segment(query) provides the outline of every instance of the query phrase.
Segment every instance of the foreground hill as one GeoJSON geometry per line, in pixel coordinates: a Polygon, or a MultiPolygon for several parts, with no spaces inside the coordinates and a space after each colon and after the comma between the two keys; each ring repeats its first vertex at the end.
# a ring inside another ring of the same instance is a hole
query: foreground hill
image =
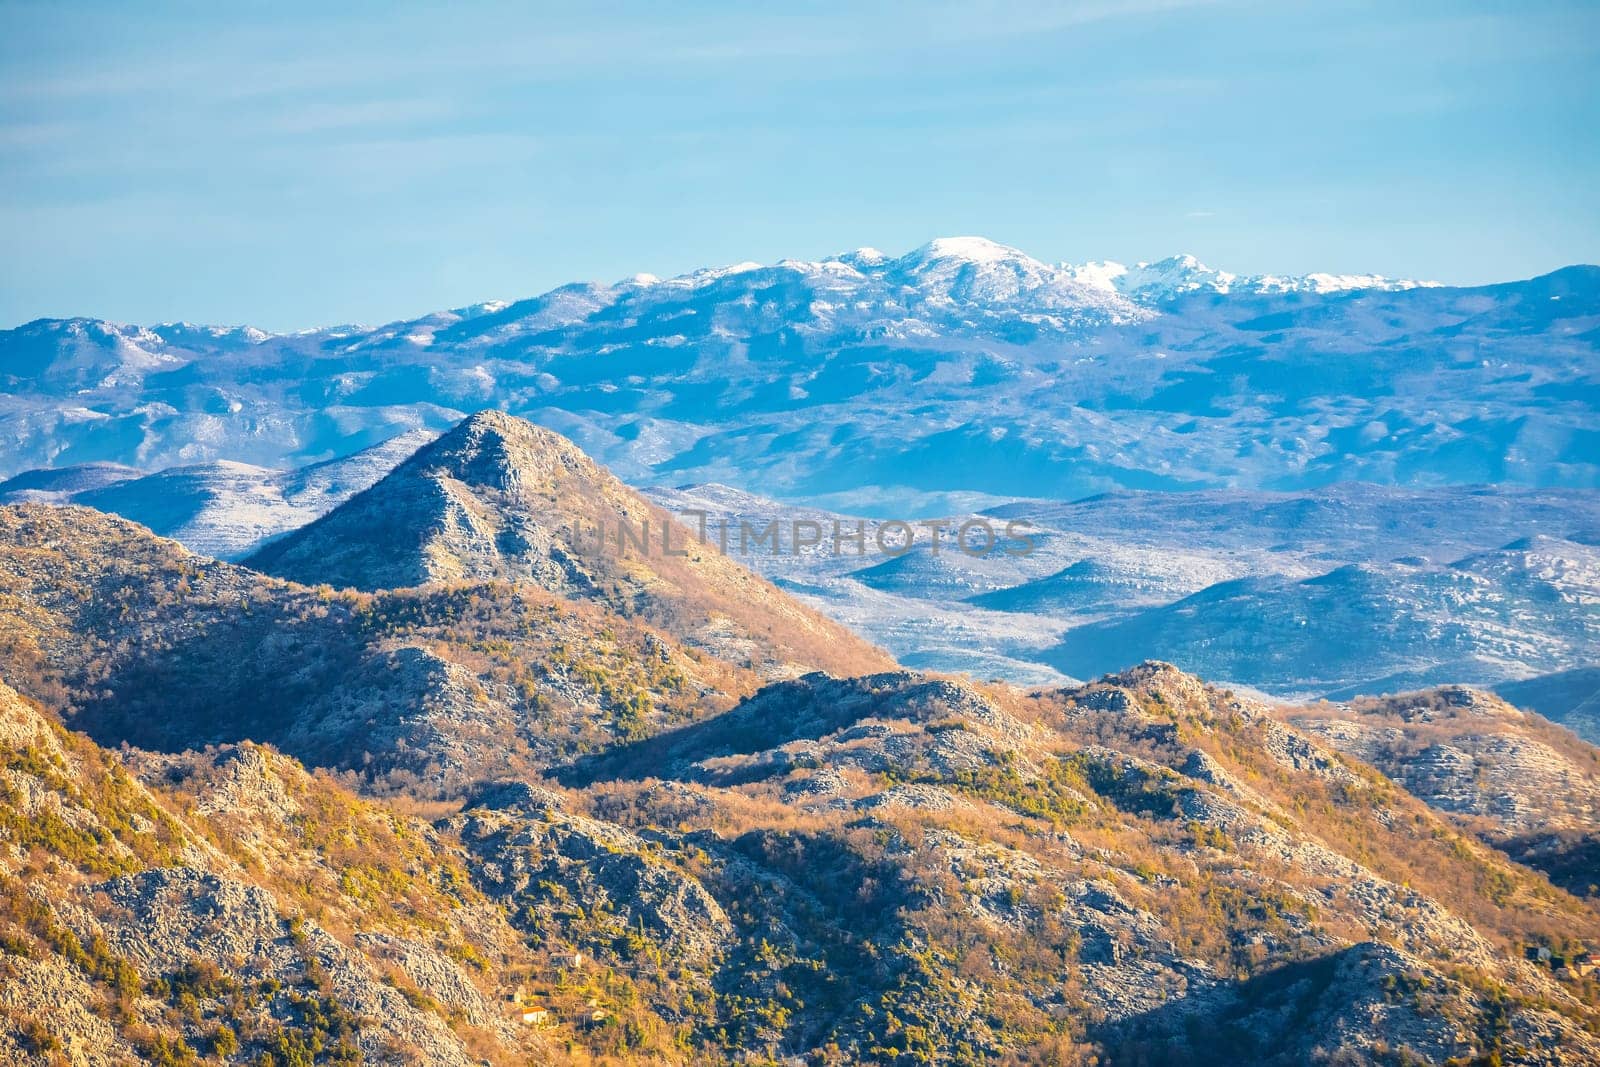
{"type": "MultiPolygon", "coordinates": [[[[754,855],[783,858],[786,880],[767,907],[803,907],[851,930],[875,915],[889,927],[872,941],[917,946],[917,965],[897,975],[892,1011],[906,1029],[897,1047],[935,1051],[951,1040],[992,1048],[1003,1030],[1035,1032],[1050,1011],[1089,1022],[1069,1030],[1110,1050],[1110,1062],[1307,1062],[1341,1047],[1374,1058],[1412,1054],[1437,1062],[1458,1056],[1591,1057],[1587,1037],[1526,1034],[1501,1044],[1469,1018],[1448,1022],[1398,990],[1433,985],[1472,1005],[1477,968],[1548,981],[1481,933],[1519,913],[1532,944],[1568,934],[1530,932],[1561,912],[1590,927],[1593,911],[1462,837],[1385,780],[1275,723],[1262,707],[1210,688],[1164,664],[1149,664],[1087,687],[1032,695],[904,674],[841,681],[817,676],[775,685],[722,716],[577,762],[559,774],[571,784],[640,780],[607,806],[629,812],[661,803],[698,823],[735,817],[730,833],[760,811],[789,829],[754,855]],[[854,830],[842,858],[827,827],[842,819],[854,830]],[[1359,1038],[1351,1018],[1372,1019],[1384,1038],[1359,1038]],[[1447,1034],[1456,1025],[1475,1035],[1463,1046],[1447,1034]],[[841,895],[867,876],[875,890],[841,895]],[[662,799],[657,775],[679,783],[662,799]]],[[[806,954],[824,953],[826,975],[876,973],[849,945],[801,939],[806,954]]],[[[806,1002],[829,996],[826,982],[795,991],[806,1002]]]]}
{"type": "Polygon", "coordinates": [[[531,584],[571,599],[596,601],[623,615],[636,615],[702,648],[779,673],[795,664],[851,672],[885,666],[890,658],[735,563],[626,486],[557,434],[500,412],[481,412],[423,448],[371,487],[312,524],[272,543],[244,562],[254,569],[310,584],[322,583],[368,590],[494,580],[531,584]]]}
{"type": "Polygon", "coordinates": [[[105,753],[0,689],[0,874],[15,888],[0,900],[0,1048],[17,1058],[185,1060],[191,1054],[286,1065],[316,1049],[330,1062],[522,1063],[723,1061],[738,1054],[858,1062],[1339,1062],[1590,1063],[1600,1052],[1594,984],[1524,962],[1524,945],[1563,946],[1600,933],[1594,911],[1455,831],[1372,771],[1346,763],[1249,705],[1160,664],[1087,687],[1033,696],[899,673],[846,681],[815,676],[774,685],[726,716],[554,770],[584,790],[495,781],[423,821],[408,802],[364,800],[254,744],[167,756],[105,753]],[[543,1016],[529,1027],[504,999],[520,986],[543,1016]]]}
{"type": "Polygon", "coordinates": [[[549,1037],[512,1027],[483,976],[461,962],[503,952],[520,961],[529,959],[502,918],[471,888],[463,856],[444,845],[426,828],[308,777],[290,762],[249,746],[194,765],[185,792],[146,787],[117,759],[55,723],[0,682],[0,1063],[195,1063],[198,1055],[222,1063],[399,1062],[405,1054],[436,1064],[512,1063],[553,1054],[549,1037]]]}

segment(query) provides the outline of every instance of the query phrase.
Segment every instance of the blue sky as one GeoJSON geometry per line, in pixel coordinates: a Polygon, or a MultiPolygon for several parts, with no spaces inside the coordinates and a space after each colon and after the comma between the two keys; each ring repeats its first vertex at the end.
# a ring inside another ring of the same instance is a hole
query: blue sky
{"type": "Polygon", "coordinates": [[[823,255],[867,244],[898,253],[940,234],[983,234],[1047,260],[1153,259],[1184,250],[1238,272],[1368,271],[1470,283],[1526,276],[1600,255],[1600,4],[1423,3],[935,3],[454,5],[449,8],[308,4],[99,5],[0,1],[0,327],[42,316],[91,315],[138,323],[182,319],[289,329],[352,321],[372,323],[487,299],[527,296],[568,280],[674,273],[707,264],[823,255]]]}

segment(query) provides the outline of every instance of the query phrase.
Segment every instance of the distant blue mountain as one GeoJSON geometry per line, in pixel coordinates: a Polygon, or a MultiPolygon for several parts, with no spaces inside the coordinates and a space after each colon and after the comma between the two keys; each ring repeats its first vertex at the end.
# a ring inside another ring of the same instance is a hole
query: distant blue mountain
{"type": "Polygon", "coordinates": [[[515,304],[488,303],[375,328],[340,327],[287,335],[180,324],[141,328],[84,319],[38,321],[0,334],[0,476],[38,467],[102,461],[152,469],[224,460],[281,468],[346,455],[409,429],[444,429],[470,410],[497,406],[555,427],[633,482],[720,482],[793,499],[880,488],[1070,498],[1112,489],[1309,488],[1347,480],[1409,485],[1476,482],[1588,487],[1600,485],[1600,267],[1571,267],[1533,280],[1452,289],[1364,276],[1236,277],[1183,256],[1149,265],[1052,266],[979,238],[954,238],[893,258],[866,249],[818,262],[737,265],[665,280],[642,276],[611,285],[573,284],[515,304]]]}

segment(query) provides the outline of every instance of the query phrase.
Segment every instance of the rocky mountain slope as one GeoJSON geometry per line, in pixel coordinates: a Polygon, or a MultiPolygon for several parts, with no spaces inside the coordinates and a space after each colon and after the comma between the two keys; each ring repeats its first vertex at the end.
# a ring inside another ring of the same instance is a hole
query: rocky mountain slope
{"type": "Polygon", "coordinates": [[[548,1036],[515,1029],[459,961],[506,948],[525,958],[505,922],[473,892],[462,861],[424,827],[309,778],[294,765],[251,746],[192,763],[206,768],[181,791],[142,784],[120,760],[65,730],[0,683],[0,1028],[0,1061],[12,1063],[217,1062],[416,1062],[477,1065],[487,1053],[506,1064],[553,1052],[548,1036]],[[408,887],[404,897],[379,896],[385,880],[408,887]],[[340,848],[340,837],[363,844],[340,848]]]}
{"type": "Polygon", "coordinates": [[[849,671],[886,665],[888,658],[839,625],[785,595],[670,518],[558,435],[500,412],[483,412],[471,417],[320,520],[269,545],[245,561],[254,569],[311,584],[323,583],[366,590],[498,580],[531,584],[570,599],[597,601],[626,616],[636,615],[722,657],[781,672],[796,664],[849,671]]]}
{"type": "MultiPolygon", "coordinates": [[[[315,764],[354,769],[425,795],[458,792],[464,782],[492,773],[521,773],[562,753],[593,747],[716,710],[760,685],[743,646],[736,664],[686,646],[665,631],[582,600],[565,600],[531,584],[499,582],[366,593],[304,587],[196,556],[131,524],[84,509],[33,505],[0,509],[0,647],[27,691],[74,705],[72,723],[108,745],[123,740],[165,752],[248,739],[270,742],[315,764]]],[[[881,663],[883,657],[862,645],[820,644],[818,664],[881,663]]]]}
{"type": "Polygon", "coordinates": [[[4,876],[19,883],[0,919],[0,1047],[20,1057],[184,1059],[192,1054],[280,1063],[315,1047],[331,1062],[592,1062],[679,1062],[744,1053],[862,1061],[1140,1062],[1484,1057],[1515,1063],[1583,1063],[1600,1053],[1595,987],[1522,961],[1521,945],[1563,945],[1598,929],[1593,910],[1461,836],[1371,771],[1347,764],[1252,706],[1156,664],[1080,689],[1033,696],[899,673],[845,681],[816,676],[772,686],[727,715],[550,770],[584,790],[493,780],[429,820],[353,794],[252,743],[176,755],[104,754],[3,690],[4,876]],[[520,986],[530,1004],[505,1002],[520,986]]]}
{"type": "Polygon", "coordinates": [[[1356,700],[1348,703],[1287,711],[1286,722],[1375,767],[1429,805],[1452,816],[1458,824],[1574,892],[1596,897],[1600,890],[1600,750],[1537,715],[1518,710],[1491,695],[1470,689],[1449,688],[1433,692],[1356,700]]]}
{"type": "MultiPolygon", "coordinates": [[[[1578,956],[1600,938],[1600,910],[1573,873],[1582,851],[1524,847],[1524,836],[1587,834],[1595,750],[1481,695],[1422,694],[1403,707],[1474,709],[1428,720],[1474,759],[1499,758],[1489,723],[1517,723],[1518,766],[1549,768],[1538,741],[1573,768],[1544,776],[1562,825],[1501,802],[1499,789],[1408,775],[1377,749],[1382,774],[1316,721],[1325,709],[1279,710],[1154,661],[1085,684],[1029,690],[895,669],[705,544],[698,558],[598,552],[566,532],[577,517],[660,515],[560,439],[500,414],[468,420],[347,503],[256,557],[301,578],[338,575],[366,589],[307,584],[199,556],[130,522],[84,508],[32,504],[0,508],[0,678],[0,804],[0,1056],[16,1060],[193,1062],[668,1063],[798,1060],[811,1063],[1484,1062],[1579,1065],[1600,1059],[1600,985],[1578,956]],[[706,640],[712,608],[738,640],[706,640]]],[[[1548,575],[1498,561],[1482,573],[1548,575]]]]}
{"type": "Polygon", "coordinates": [[[0,473],[102,460],[156,469],[222,460],[279,468],[346,455],[406,426],[443,430],[471,410],[496,406],[555,427],[633,483],[719,481],[784,497],[830,498],[841,509],[897,488],[939,512],[952,492],[1070,499],[1109,489],[1200,488],[1310,489],[1339,481],[1596,486],[1594,326],[1600,313],[1600,267],[1571,267],[1536,279],[1472,288],[1401,287],[1373,278],[1238,279],[1182,259],[1133,270],[1055,266],[981,239],[943,239],[896,258],[865,250],[817,261],[735,265],[664,280],[641,276],[612,285],[573,284],[524,301],[482,304],[374,328],[340,327],[287,335],[179,324],[142,328],[87,319],[43,320],[0,333],[0,429],[8,443],[0,473]]]}
{"type": "MultiPolygon", "coordinates": [[[[1230,1022],[1239,1015],[1271,1015],[1257,1000],[1270,987],[1281,997],[1296,980],[1235,985],[1201,962],[1307,949],[1329,970],[1365,966],[1378,982],[1433,936],[1451,940],[1452,921],[1413,891],[1425,881],[1449,893],[1421,872],[1446,851],[1416,803],[1271,722],[1261,708],[1202,686],[1168,666],[1153,664],[1088,687],[1032,697],[905,674],[842,681],[815,676],[774,686],[726,715],[578,762],[560,775],[575,784],[660,774],[680,783],[684,808],[706,818],[706,797],[737,796],[742,811],[761,801],[793,823],[797,809],[817,819],[852,818],[884,839],[883,854],[917,866],[915,906],[901,909],[899,938],[925,948],[922,982],[937,982],[948,952],[969,977],[961,927],[1016,932],[1003,972],[945,990],[944,997],[979,999],[964,1026],[987,1042],[995,987],[1019,998],[1015,1025],[1026,1025],[1029,1005],[1061,1004],[1072,1015],[1101,1020],[1084,1031],[1112,1049],[1112,1062],[1137,1062],[1140,1056],[1216,1062],[1281,1055],[1305,1059],[1323,1034],[1284,1032],[1265,1022],[1242,1035],[1230,1022]],[[1230,922],[1217,911],[1247,866],[1251,900],[1270,900],[1277,933],[1224,948],[1211,937],[1230,922]],[[1399,953],[1365,943],[1333,952],[1309,948],[1344,916],[1386,927],[1402,911],[1409,948],[1399,953]],[[1384,845],[1354,864],[1340,855],[1361,831],[1336,823],[1380,797],[1384,845]],[[1309,927],[1294,917],[1301,886],[1329,877],[1309,927]],[[1058,935],[1076,960],[1061,977],[1058,935]],[[1255,881],[1265,869],[1289,871],[1281,880],[1255,881]],[[1114,872],[1151,865],[1130,881],[1114,872]],[[1343,799],[1321,807],[1330,789],[1343,799]]],[[[1398,1006],[1384,1020],[1400,1040],[1421,1052],[1428,1025],[1398,1006]]],[[[796,856],[789,869],[809,892],[831,897],[813,861],[796,856]]],[[[948,1007],[932,1014],[923,1007],[914,1038],[932,1038],[951,1025],[948,1007]]],[[[1474,955],[1470,936],[1450,950],[1474,955]]],[[[787,836],[804,839],[803,822],[787,836]]],[[[1311,1000],[1296,1009],[1315,1016],[1311,1000]]]]}

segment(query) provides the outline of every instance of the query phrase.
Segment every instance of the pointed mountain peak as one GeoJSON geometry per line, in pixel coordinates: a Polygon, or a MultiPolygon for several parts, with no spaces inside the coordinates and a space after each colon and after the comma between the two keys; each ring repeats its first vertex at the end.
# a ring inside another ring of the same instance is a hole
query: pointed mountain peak
{"type": "Polygon", "coordinates": [[[598,468],[572,441],[555,432],[499,410],[489,409],[472,414],[401,464],[402,468],[435,470],[465,484],[506,490],[525,483],[547,484],[561,472],[598,472],[598,468]]]}
{"type": "Polygon", "coordinates": [[[450,449],[465,447],[474,448],[519,446],[577,452],[577,448],[570,440],[559,434],[529,421],[497,409],[485,409],[468,416],[438,438],[435,446],[450,449]]]}
{"type": "Polygon", "coordinates": [[[251,567],[307,584],[325,583],[371,590],[451,581],[531,578],[557,592],[570,593],[591,583],[569,553],[556,551],[546,528],[593,526],[605,501],[627,490],[564,436],[502,411],[484,410],[469,416],[400,463],[390,473],[314,523],[264,548],[246,562],[251,567]]]}
{"type": "Polygon", "coordinates": [[[327,584],[370,590],[428,585],[501,581],[534,585],[565,598],[595,601],[626,615],[639,615],[676,637],[728,659],[760,661],[770,673],[786,673],[787,665],[843,671],[886,666],[889,657],[733,562],[630,488],[557,432],[491,409],[469,417],[402,463],[385,477],[311,525],[265,547],[245,562],[251,568],[306,584],[327,584]]]}
{"type": "Polygon", "coordinates": [[[533,432],[539,429],[535,424],[497,409],[483,409],[464,418],[443,436],[448,437],[480,433],[485,431],[506,432],[519,434],[533,432]]]}
{"type": "Polygon", "coordinates": [[[1183,253],[1152,262],[1141,262],[1131,267],[1116,262],[1094,263],[1066,267],[1067,272],[1086,284],[1144,301],[1158,301],[1186,293],[1204,290],[1227,293],[1239,279],[1235,274],[1210,268],[1195,256],[1183,253]]]}

